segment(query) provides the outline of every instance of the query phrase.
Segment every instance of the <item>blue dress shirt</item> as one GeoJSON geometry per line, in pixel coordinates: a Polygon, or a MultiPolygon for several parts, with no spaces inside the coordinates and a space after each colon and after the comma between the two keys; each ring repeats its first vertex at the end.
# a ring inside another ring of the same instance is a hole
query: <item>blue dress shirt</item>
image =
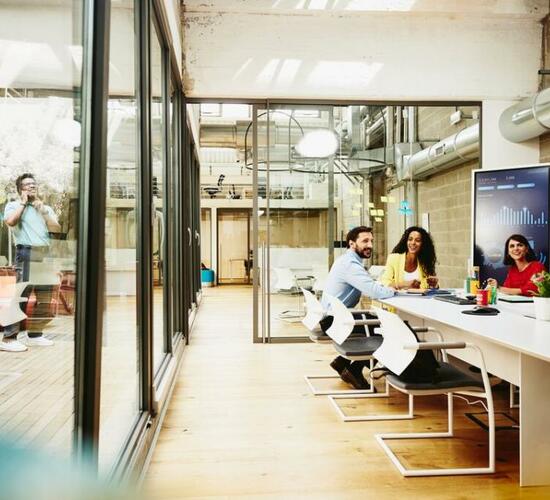
{"type": "Polygon", "coordinates": [[[382,299],[391,297],[395,294],[394,290],[375,282],[365,269],[361,257],[353,250],[349,249],[335,261],[329,273],[323,293],[321,302],[324,308],[328,310],[328,301],[325,294],[328,294],[339,299],[348,308],[356,306],[363,294],[373,299],[382,299]]]}

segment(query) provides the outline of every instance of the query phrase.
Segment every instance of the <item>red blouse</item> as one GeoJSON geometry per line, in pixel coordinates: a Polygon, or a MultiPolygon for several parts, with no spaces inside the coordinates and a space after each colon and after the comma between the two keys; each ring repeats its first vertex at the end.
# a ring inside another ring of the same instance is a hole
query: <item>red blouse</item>
{"type": "Polygon", "coordinates": [[[538,292],[536,285],[531,280],[532,276],[545,270],[544,265],[538,261],[532,261],[523,271],[519,271],[516,265],[509,266],[508,274],[502,286],[510,288],[517,288],[521,289],[521,295],[531,295],[527,292],[530,290],[536,293],[538,292]]]}

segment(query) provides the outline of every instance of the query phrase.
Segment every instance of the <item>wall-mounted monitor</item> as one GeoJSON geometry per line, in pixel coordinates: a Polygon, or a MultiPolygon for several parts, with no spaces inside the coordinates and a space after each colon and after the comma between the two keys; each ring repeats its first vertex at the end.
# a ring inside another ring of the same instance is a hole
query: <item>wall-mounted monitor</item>
{"type": "Polygon", "coordinates": [[[481,281],[494,276],[501,284],[507,275],[507,266],[503,265],[504,247],[507,238],[513,234],[521,234],[526,237],[539,260],[548,266],[549,244],[549,197],[550,167],[538,165],[508,169],[475,171],[473,183],[474,195],[473,217],[474,223],[474,265],[479,266],[481,281]]]}

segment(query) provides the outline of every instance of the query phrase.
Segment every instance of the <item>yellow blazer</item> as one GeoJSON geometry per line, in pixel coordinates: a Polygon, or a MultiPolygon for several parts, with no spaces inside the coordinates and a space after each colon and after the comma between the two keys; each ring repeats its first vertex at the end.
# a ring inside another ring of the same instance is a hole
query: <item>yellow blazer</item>
{"type": "MultiPolygon", "coordinates": [[[[393,253],[388,256],[384,272],[379,281],[386,286],[395,286],[400,282],[404,281],[405,263],[406,253],[393,253]]],[[[418,266],[419,276],[421,284],[421,288],[428,288],[427,277],[421,265],[419,263],[418,266]]]]}

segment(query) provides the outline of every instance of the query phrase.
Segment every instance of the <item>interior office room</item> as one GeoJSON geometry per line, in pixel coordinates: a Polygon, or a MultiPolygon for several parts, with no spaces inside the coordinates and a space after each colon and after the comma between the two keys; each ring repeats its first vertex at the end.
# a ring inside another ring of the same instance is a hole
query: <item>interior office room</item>
{"type": "Polygon", "coordinates": [[[550,309],[543,282],[511,287],[511,269],[548,271],[550,163],[548,0],[446,1],[278,0],[0,1],[0,498],[122,497],[137,498],[301,498],[438,497],[543,498],[550,495],[550,440],[545,417],[550,404],[550,309]],[[385,281],[392,255],[412,252],[395,248],[408,227],[435,246],[435,267],[426,273],[438,289],[423,285],[425,276],[404,270],[411,284],[385,281]],[[366,240],[358,273],[374,287],[396,286],[398,295],[376,298],[364,292],[353,310],[333,296],[334,265],[357,253],[366,240]],[[400,379],[423,352],[440,374],[422,383],[400,379]],[[365,387],[358,388],[330,363],[337,357],[364,365],[365,387]],[[365,240],[347,236],[357,226],[365,240]]]}

